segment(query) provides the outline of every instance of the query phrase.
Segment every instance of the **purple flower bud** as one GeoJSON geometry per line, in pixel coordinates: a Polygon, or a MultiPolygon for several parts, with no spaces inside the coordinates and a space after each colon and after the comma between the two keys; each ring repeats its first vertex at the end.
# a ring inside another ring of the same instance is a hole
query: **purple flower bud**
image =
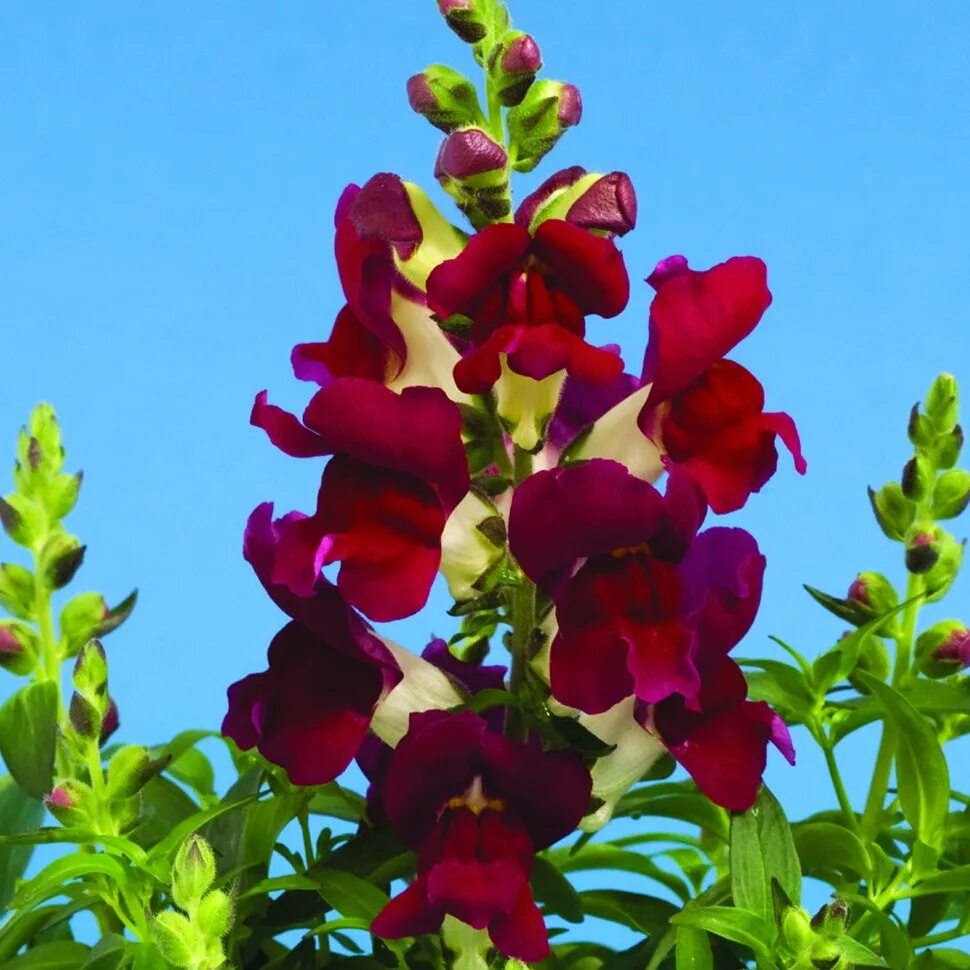
{"type": "Polygon", "coordinates": [[[628,175],[622,172],[613,172],[604,176],[579,197],[566,214],[566,220],[587,229],[611,232],[617,235],[623,235],[635,227],[637,216],[637,200],[633,185],[628,175]]]}
{"type": "Polygon", "coordinates": [[[448,25],[458,37],[467,43],[476,43],[484,38],[488,31],[480,9],[481,4],[475,0],[438,0],[438,8],[448,25]]]}
{"type": "Polygon", "coordinates": [[[851,584],[848,590],[847,598],[865,606],[871,605],[867,589],[867,585],[860,574],[851,584]]]}
{"type": "Polygon", "coordinates": [[[13,634],[8,626],[0,626],[0,656],[11,657],[18,656],[23,653],[23,646],[15,635],[13,634]]]}
{"type": "Polygon", "coordinates": [[[949,663],[956,663],[964,667],[970,666],[970,630],[963,628],[953,630],[948,637],[933,653],[933,660],[949,663]]]}
{"type": "Polygon", "coordinates": [[[120,725],[120,719],[117,705],[113,698],[109,698],[109,705],[102,721],[99,742],[102,746],[117,731],[120,725]]]}
{"type": "Polygon", "coordinates": [[[512,74],[519,73],[537,73],[542,65],[541,54],[538,46],[532,35],[523,34],[515,37],[505,50],[501,62],[501,67],[504,72],[512,74]]]}
{"type": "Polygon", "coordinates": [[[410,107],[417,113],[424,115],[437,108],[438,103],[430,87],[427,75],[423,72],[412,76],[406,83],[406,88],[410,107]]]}
{"type": "Polygon", "coordinates": [[[578,88],[566,82],[562,87],[558,114],[559,120],[563,127],[573,127],[580,122],[582,115],[582,100],[578,88]]]}
{"type": "Polygon", "coordinates": [[[470,128],[452,133],[443,141],[436,160],[434,173],[436,178],[448,177],[459,181],[475,176],[504,169],[509,161],[503,146],[498,144],[481,129],[470,128]]]}
{"type": "Polygon", "coordinates": [[[500,103],[508,108],[520,104],[532,84],[538,71],[542,65],[541,56],[537,43],[530,35],[520,32],[511,32],[505,36],[489,55],[487,67],[500,103]]]}
{"type": "Polygon", "coordinates": [[[45,798],[44,801],[48,808],[54,807],[59,808],[75,808],[77,803],[68,790],[64,785],[56,786],[45,798]]]}
{"type": "Polygon", "coordinates": [[[444,65],[431,65],[422,72],[411,77],[407,82],[407,91],[409,103],[412,109],[446,134],[460,128],[484,123],[475,86],[462,74],[444,65]]]}

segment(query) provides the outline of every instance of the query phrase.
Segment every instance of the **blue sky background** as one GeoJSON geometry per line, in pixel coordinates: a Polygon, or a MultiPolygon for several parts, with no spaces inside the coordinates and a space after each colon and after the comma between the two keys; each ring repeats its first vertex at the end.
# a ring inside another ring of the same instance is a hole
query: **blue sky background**
{"type": "MultiPolygon", "coordinates": [[[[406,108],[404,79],[435,60],[473,71],[468,51],[440,23],[431,0],[263,4],[251,0],[71,5],[22,1],[0,5],[0,332],[0,438],[11,461],[16,429],[38,398],[53,401],[63,419],[71,466],[85,469],[84,496],[70,523],[90,548],[77,588],[99,589],[114,603],[137,585],[141,599],[131,623],[108,641],[113,687],[121,708],[124,741],[160,741],[185,726],[217,727],[228,682],[263,666],[266,644],[282,621],[240,558],[240,532],[250,508],[265,499],[309,511],[320,467],[279,455],[247,421],[253,394],[266,386],[278,401],[299,408],[311,389],[292,380],[287,357],[294,342],[324,337],[342,301],[332,258],[332,209],[344,184],[390,169],[439,193],[430,172],[440,135],[406,108]]],[[[640,225],[621,244],[635,282],[662,257],[681,251],[699,268],[744,252],[766,259],[775,300],[764,322],[734,355],[764,381],[770,409],[788,409],[799,423],[810,471],[800,480],[783,458],[777,478],[734,519],[754,532],[769,560],[764,606],[740,654],[769,654],[774,633],[812,656],[836,640],[842,625],[808,601],[802,581],[841,593],[859,569],[880,569],[901,580],[901,558],[872,522],[864,487],[896,477],[907,454],[905,416],[938,370],[951,369],[970,389],[968,284],[970,8],[964,1],[799,4],[764,0],[740,4],[520,0],[511,4],[515,24],[536,34],[551,76],[579,85],[586,117],[532,177],[520,178],[519,196],[560,166],[629,171],[640,196],[640,225]]],[[[767,778],[794,815],[828,806],[833,800],[806,743],[796,770],[773,754],[767,778]]],[[[637,284],[622,320],[592,323],[592,339],[621,342],[635,369],[645,340],[648,288],[637,284]]],[[[849,793],[862,800],[874,742],[863,732],[845,747],[849,793]]],[[[394,636],[416,649],[445,628],[433,611],[395,625],[394,636]]],[[[961,580],[941,614],[966,618],[967,581],[961,580]]],[[[955,748],[954,774],[966,777],[970,756],[966,743],[955,748]]]]}

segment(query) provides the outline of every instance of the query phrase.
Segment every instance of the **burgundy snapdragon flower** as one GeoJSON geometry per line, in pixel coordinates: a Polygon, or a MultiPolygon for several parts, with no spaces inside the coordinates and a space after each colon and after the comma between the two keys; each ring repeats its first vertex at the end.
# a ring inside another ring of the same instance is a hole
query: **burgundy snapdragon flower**
{"type": "Polygon", "coordinates": [[[286,585],[275,581],[273,576],[283,534],[302,518],[297,512],[274,522],[272,504],[264,503],[251,514],[244,538],[244,554],[273,601],[293,619],[271,641],[268,670],[245,677],[228,688],[229,709],[221,731],[243,749],[255,747],[269,760],[285,768],[293,784],[310,785],[330,781],[345,769],[366,737],[376,705],[401,680],[401,672],[391,653],[325,578],[318,576],[308,596],[298,596],[286,585]]]}
{"type": "Polygon", "coordinates": [[[760,599],[764,561],[753,538],[742,530],[717,528],[696,535],[704,516],[704,504],[691,480],[672,467],[665,496],[618,463],[600,459],[573,466],[540,472],[527,479],[514,493],[509,524],[509,545],[523,571],[551,596],[555,604],[558,630],[550,648],[550,681],[553,695],[561,702],[591,714],[603,712],[632,694],[645,703],[655,703],[677,694],[694,707],[702,685],[699,659],[703,654],[725,655],[751,627],[760,599]]]}
{"type": "Polygon", "coordinates": [[[465,393],[485,393],[500,378],[503,354],[511,371],[540,381],[562,369],[595,381],[612,379],[623,368],[616,355],[589,345],[584,340],[586,314],[613,317],[622,311],[629,297],[629,283],[622,257],[612,241],[563,220],[551,219],[541,223],[532,236],[526,228],[510,223],[487,226],[471,238],[461,254],[436,266],[427,282],[428,304],[443,320],[457,313],[470,319],[469,348],[454,369],[456,385],[465,393]]]}
{"type": "Polygon", "coordinates": [[[406,843],[418,851],[418,874],[414,882],[384,908],[371,925],[374,934],[391,939],[437,932],[448,914],[478,929],[487,929],[494,945],[505,954],[533,964],[549,955],[548,937],[529,884],[535,853],[571,833],[588,807],[592,780],[578,755],[570,751],[544,752],[536,743],[520,743],[488,730],[485,720],[472,712],[412,714],[410,729],[391,757],[383,789],[384,804],[390,823],[406,843]]]}
{"type": "Polygon", "coordinates": [[[723,513],[742,507],[750,493],[759,491],[777,469],[776,436],[789,448],[799,473],[806,471],[794,422],[786,413],[764,413],[764,388],[743,366],[721,358],[755,328],[771,301],[764,262],[754,257],[735,257],[706,271],[691,271],[684,256],[674,256],[660,262],[647,281],[658,291],[650,308],[649,340],[643,364],[642,383],[652,385],[637,422],[644,434],[700,483],[714,512],[723,513]]]}
{"type": "Polygon", "coordinates": [[[320,389],[309,403],[301,422],[292,414],[267,403],[265,391],[257,397],[251,419],[283,452],[296,457],[334,456],[323,471],[315,514],[284,525],[272,577],[300,596],[309,596],[324,564],[341,562],[337,585],[347,600],[373,620],[390,620],[410,615],[423,607],[441,559],[441,535],[448,515],[467,493],[469,482],[468,462],[461,437],[461,418],[457,407],[439,388],[411,387],[398,394],[372,381],[351,377],[337,379],[320,389]]]}

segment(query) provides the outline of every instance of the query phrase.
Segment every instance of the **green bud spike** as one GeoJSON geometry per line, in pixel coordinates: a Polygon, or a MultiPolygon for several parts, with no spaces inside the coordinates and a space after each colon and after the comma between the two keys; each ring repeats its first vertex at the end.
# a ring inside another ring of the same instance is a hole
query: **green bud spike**
{"type": "Polygon", "coordinates": [[[508,31],[490,50],[486,58],[486,68],[499,101],[504,107],[512,107],[521,103],[542,65],[541,56],[538,46],[531,36],[521,31],[508,31]]]}
{"type": "Polygon", "coordinates": [[[792,953],[800,954],[810,947],[815,938],[808,915],[802,908],[792,906],[784,912],[781,922],[781,932],[783,941],[792,953]]]}
{"type": "Polygon", "coordinates": [[[931,513],[934,519],[943,520],[957,517],[965,510],[970,502],[970,472],[962,469],[951,469],[940,476],[933,491],[931,507],[931,513]]]}
{"type": "Polygon", "coordinates": [[[97,699],[91,699],[78,692],[73,692],[68,709],[68,719],[70,728],[77,740],[78,746],[83,751],[83,741],[95,739],[100,736],[102,724],[107,705],[106,697],[103,704],[97,699]]]}
{"type": "Polygon", "coordinates": [[[904,535],[911,525],[915,517],[915,506],[903,493],[901,486],[894,482],[890,482],[877,492],[869,487],[868,494],[878,524],[886,536],[897,541],[902,541],[904,535]]]}
{"type": "Polygon", "coordinates": [[[53,590],[61,589],[71,581],[82,564],[86,548],[76,537],[60,531],[49,537],[45,543],[40,555],[40,565],[39,574],[46,587],[53,590]]]}
{"type": "Polygon", "coordinates": [[[917,454],[914,458],[910,459],[904,467],[901,479],[901,487],[904,495],[912,501],[922,501],[930,492],[933,487],[935,476],[935,472],[931,461],[922,454],[917,454]]]}
{"type": "Polygon", "coordinates": [[[13,616],[26,620],[33,619],[35,592],[35,580],[33,574],[25,568],[17,564],[3,563],[0,567],[0,606],[13,616]]]}
{"type": "Polygon", "coordinates": [[[926,414],[934,429],[937,434],[949,434],[957,424],[959,413],[958,385],[953,374],[943,373],[936,378],[931,386],[926,398],[925,405],[926,414]]]}
{"type": "Polygon", "coordinates": [[[12,493],[0,500],[0,523],[7,534],[15,543],[29,549],[35,548],[43,539],[48,529],[48,520],[43,508],[32,500],[18,493],[12,493]]]}
{"type": "Polygon", "coordinates": [[[199,905],[195,918],[195,922],[199,929],[210,939],[219,939],[227,934],[231,924],[232,916],[232,903],[228,894],[219,890],[213,890],[206,894],[199,905]]]}
{"type": "Polygon", "coordinates": [[[179,968],[194,968],[198,966],[197,953],[206,945],[200,934],[183,914],[172,912],[163,912],[154,918],[149,927],[153,942],[165,960],[179,968]]]}
{"type": "Polygon", "coordinates": [[[941,550],[940,539],[944,531],[931,522],[921,522],[913,525],[908,531],[906,537],[906,545],[905,560],[907,570],[911,573],[918,574],[926,573],[935,565],[939,558],[941,550]]]}
{"type": "Polygon", "coordinates": [[[78,594],[65,605],[60,613],[59,624],[66,657],[74,657],[85,643],[100,633],[100,626],[109,610],[101,594],[93,592],[78,594]]]}
{"type": "Polygon", "coordinates": [[[172,896],[178,906],[189,912],[194,912],[202,898],[212,885],[216,875],[216,868],[214,855],[208,843],[198,835],[192,835],[184,842],[177,853],[172,870],[172,896]]]}

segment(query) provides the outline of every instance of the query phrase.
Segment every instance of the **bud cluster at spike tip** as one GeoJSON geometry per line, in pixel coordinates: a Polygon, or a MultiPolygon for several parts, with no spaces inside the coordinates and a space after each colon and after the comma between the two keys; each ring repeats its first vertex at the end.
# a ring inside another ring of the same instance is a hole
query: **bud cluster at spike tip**
{"type": "MultiPolygon", "coordinates": [[[[301,418],[257,395],[250,418],[284,454],[319,463],[319,489],[302,510],[275,516],[270,502],[252,512],[243,553],[287,621],[269,646],[267,668],[232,684],[223,732],[244,749],[255,748],[299,785],[323,785],[356,759],[368,780],[367,819],[386,822],[417,855],[417,876],[375,918],[374,933],[392,939],[438,932],[448,918],[482,931],[505,956],[534,963],[549,954],[548,937],[529,885],[535,854],[576,829],[602,824],[616,800],[665,749],[714,803],[739,812],[753,805],[771,746],[794,763],[789,731],[768,703],[749,700],[745,677],[731,653],[752,626],[760,603],[766,560],[753,537],[740,528],[704,527],[706,516],[739,510],[776,472],[779,440],[805,472],[796,426],[787,413],[766,411],[762,384],[726,355],[757,326],[771,303],[765,264],[753,256],[734,257],[706,270],[693,270],[682,255],[662,259],[646,279],[653,289],[642,368],[629,374],[615,345],[595,346],[587,337],[587,318],[614,319],[626,309],[632,287],[619,240],[637,224],[637,197],[627,174],[568,167],[550,176],[513,211],[507,190],[511,170],[529,171],[582,116],[580,92],[567,83],[534,80],[542,59],[534,37],[512,28],[496,0],[438,0],[450,28],[475,48],[499,104],[508,107],[508,141],[482,113],[473,85],[453,70],[435,64],[407,82],[410,106],[446,133],[433,171],[477,231],[452,224],[417,186],[386,172],[344,190],[335,213],[335,256],[344,298],[329,335],[312,335],[292,351],[294,375],[317,385],[301,418]],[[423,607],[440,570],[463,626],[450,644],[436,639],[420,655],[383,637],[372,625],[412,616],[423,607]],[[486,661],[492,636],[513,618],[516,591],[533,587],[545,612],[512,629],[512,671],[486,661]],[[574,751],[555,731],[545,699],[604,743],[602,754],[574,751]],[[537,694],[478,713],[464,709],[479,691],[518,691],[524,664],[537,694]]],[[[960,662],[964,643],[953,636],[933,645],[935,662],[960,662]]],[[[876,594],[871,580],[849,592],[859,610],[876,594]]]]}

